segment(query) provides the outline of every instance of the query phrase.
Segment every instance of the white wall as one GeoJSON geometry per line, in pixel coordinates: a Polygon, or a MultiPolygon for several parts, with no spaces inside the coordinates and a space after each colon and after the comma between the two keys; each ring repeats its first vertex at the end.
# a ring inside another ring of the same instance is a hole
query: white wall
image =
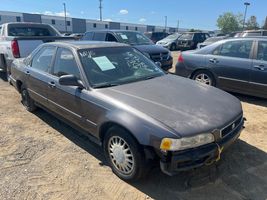
{"type": "Polygon", "coordinates": [[[106,29],[105,26],[106,25],[107,25],[109,29],[109,22],[107,22],[101,21],[103,22],[96,20],[86,20],[86,31],[95,30],[101,30],[106,29]],[[94,27],[94,24],[96,24],[96,27],[94,27]]]}
{"type": "Polygon", "coordinates": [[[0,19],[0,24],[11,22],[17,22],[17,21],[16,17],[20,17],[21,19],[21,21],[23,21],[23,17],[22,13],[12,12],[0,11],[1,21],[0,19]]]}
{"type": "MultiPolygon", "coordinates": [[[[42,15],[41,17],[42,23],[44,23],[52,25],[58,30],[61,32],[65,32],[65,19],[64,17],[52,16],[42,15]],[[55,24],[52,24],[52,20],[55,20],[55,24]]],[[[67,17],[67,21],[70,21],[70,26],[67,26],[67,30],[68,32],[72,32],[73,30],[72,26],[72,22],[71,18],[67,17]]]]}

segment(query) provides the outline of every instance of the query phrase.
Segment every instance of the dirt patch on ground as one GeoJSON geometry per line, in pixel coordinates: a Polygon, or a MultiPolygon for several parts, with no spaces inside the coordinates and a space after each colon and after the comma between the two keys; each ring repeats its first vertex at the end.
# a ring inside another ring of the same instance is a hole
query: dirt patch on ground
{"type": "Polygon", "coordinates": [[[146,180],[132,184],[126,183],[117,178],[106,165],[101,149],[78,132],[46,112],[40,109],[34,114],[27,112],[20,103],[20,95],[10,86],[0,79],[0,199],[120,199],[221,199],[267,199],[267,100],[244,96],[238,96],[242,102],[245,117],[247,118],[246,127],[238,141],[222,156],[222,160],[216,165],[186,172],[173,177],[169,177],[161,173],[159,168],[152,169],[146,180]]]}

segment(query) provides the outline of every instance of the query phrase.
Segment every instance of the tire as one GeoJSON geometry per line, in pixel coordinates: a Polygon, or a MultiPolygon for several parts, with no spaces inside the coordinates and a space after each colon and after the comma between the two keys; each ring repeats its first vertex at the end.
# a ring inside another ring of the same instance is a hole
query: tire
{"type": "Polygon", "coordinates": [[[194,80],[211,86],[216,86],[215,78],[214,77],[212,73],[206,70],[200,70],[196,72],[195,72],[192,78],[194,80]]]}
{"type": "Polygon", "coordinates": [[[26,110],[30,112],[34,112],[37,108],[34,102],[29,95],[28,91],[22,84],[21,95],[21,99],[22,99],[21,101],[26,110]]]}
{"type": "Polygon", "coordinates": [[[8,81],[9,80],[9,76],[8,76],[6,64],[4,58],[4,57],[1,53],[0,58],[0,68],[4,71],[1,73],[4,73],[0,76],[2,77],[4,81],[8,81]]]}
{"type": "Polygon", "coordinates": [[[142,178],[146,175],[147,170],[145,162],[144,153],[142,148],[131,135],[127,131],[119,127],[115,126],[110,128],[107,132],[105,136],[103,145],[104,149],[105,156],[107,160],[113,171],[117,176],[125,181],[134,181],[138,180],[142,178]],[[129,149],[126,151],[124,150],[129,149]]]}
{"type": "Polygon", "coordinates": [[[172,43],[170,47],[171,52],[172,51],[175,51],[176,49],[176,44],[174,43],[172,43]]]}

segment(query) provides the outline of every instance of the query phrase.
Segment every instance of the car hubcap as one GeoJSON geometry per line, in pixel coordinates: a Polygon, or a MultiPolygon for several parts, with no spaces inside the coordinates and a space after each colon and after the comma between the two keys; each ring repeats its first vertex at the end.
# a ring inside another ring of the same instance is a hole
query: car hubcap
{"type": "Polygon", "coordinates": [[[116,169],[125,174],[129,174],[133,171],[134,167],[134,159],[133,154],[129,146],[126,142],[126,141],[121,138],[117,136],[114,136],[110,138],[108,145],[108,149],[110,158],[113,164],[116,168],[116,169]]]}
{"type": "Polygon", "coordinates": [[[206,74],[202,73],[203,74],[198,74],[195,78],[195,80],[201,83],[207,84],[208,85],[212,85],[212,81],[210,77],[206,74]]]}

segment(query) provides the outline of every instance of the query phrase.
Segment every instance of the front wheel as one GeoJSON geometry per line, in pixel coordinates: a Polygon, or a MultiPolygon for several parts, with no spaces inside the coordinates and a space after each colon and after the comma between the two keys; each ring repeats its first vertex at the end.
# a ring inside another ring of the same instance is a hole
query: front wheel
{"type": "Polygon", "coordinates": [[[145,175],[146,171],[145,163],[144,154],[141,147],[129,133],[122,128],[118,127],[111,127],[108,131],[104,139],[104,150],[106,158],[114,173],[120,178],[126,181],[132,181],[137,180],[141,178],[145,175]]]}
{"type": "Polygon", "coordinates": [[[32,112],[36,110],[37,108],[34,102],[29,95],[28,91],[27,89],[22,87],[21,94],[21,99],[22,99],[21,101],[23,105],[26,109],[27,111],[32,112]]]}
{"type": "Polygon", "coordinates": [[[199,70],[201,71],[197,71],[193,76],[192,79],[196,81],[207,85],[214,86],[215,86],[215,80],[212,74],[211,73],[211,72],[204,70],[199,70]]]}

